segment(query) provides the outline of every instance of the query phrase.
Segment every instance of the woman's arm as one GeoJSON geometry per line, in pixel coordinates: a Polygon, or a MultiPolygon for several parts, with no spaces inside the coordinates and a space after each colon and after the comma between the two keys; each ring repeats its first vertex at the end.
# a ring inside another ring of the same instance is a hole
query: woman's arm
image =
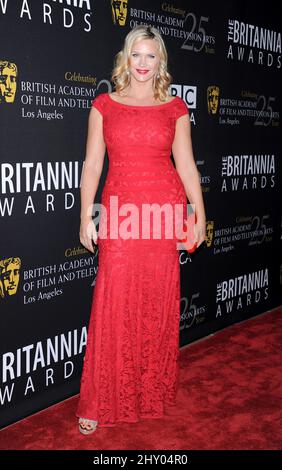
{"type": "Polygon", "coordinates": [[[191,129],[190,121],[188,115],[184,115],[177,119],[174,141],[172,147],[172,151],[175,163],[176,169],[184,185],[185,191],[190,203],[195,205],[197,220],[205,220],[205,212],[201,186],[200,183],[199,173],[195,161],[192,148],[191,129]]]}
{"type": "Polygon", "coordinates": [[[106,147],[103,135],[103,118],[99,111],[96,108],[92,107],[89,114],[87,139],[86,148],[86,156],[83,168],[81,182],[81,188],[80,192],[81,196],[81,211],[80,216],[81,220],[91,219],[92,210],[92,205],[94,201],[100,178],[102,171],[106,147]]]}
{"type": "Polygon", "coordinates": [[[191,129],[191,123],[187,114],[178,118],[176,122],[175,136],[172,147],[172,151],[176,169],[183,183],[189,203],[194,204],[197,221],[196,237],[195,238],[199,246],[206,237],[206,218],[199,173],[195,161],[192,148],[191,129]]]}
{"type": "Polygon", "coordinates": [[[102,171],[106,147],[103,135],[103,118],[99,111],[96,108],[92,107],[89,114],[87,139],[86,148],[86,156],[82,172],[80,193],[81,197],[80,228],[79,237],[80,235],[80,242],[89,250],[94,253],[92,242],[97,243],[97,231],[94,223],[92,219],[92,208],[102,171]]]}

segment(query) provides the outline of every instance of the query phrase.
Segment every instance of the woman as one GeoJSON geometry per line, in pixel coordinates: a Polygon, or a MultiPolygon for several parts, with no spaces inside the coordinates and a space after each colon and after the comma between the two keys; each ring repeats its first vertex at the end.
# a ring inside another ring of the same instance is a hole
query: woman
{"type": "Polygon", "coordinates": [[[81,184],[81,215],[80,242],[93,253],[92,239],[99,248],[99,266],[95,285],[81,385],[79,405],[77,411],[80,432],[87,434],[94,432],[97,426],[105,427],[114,426],[120,422],[136,422],[143,418],[159,418],[164,415],[165,407],[175,404],[178,378],[180,300],[180,279],[179,256],[177,246],[178,234],[167,235],[174,222],[185,222],[185,215],[179,216],[179,208],[187,209],[187,197],[195,207],[197,222],[194,227],[194,237],[198,247],[205,239],[206,221],[201,189],[192,149],[189,111],[181,97],[172,97],[167,92],[172,79],[167,69],[167,54],[163,40],[157,29],[141,25],[134,28],[127,34],[123,48],[117,55],[112,77],[116,90],[112,93],[101,93],[93,100],[90,112],[85,164],[81,184]],[[98,236],[89,208],[93,207],[93,203],[101,174],[106,146],[109,158],[109,168],[102,194],[102,212],[98,236]],[[168,226],[159,207],[167,207],[168,226]],[[113,210],[118,205],[120,212],[113,216],[113,210]],[[158,223],[151,225],[151,213],[158,223]],[[143,210],[153,206],[153,212],[143,210]],[[175,168],[170,157],[172,150],[175,168]]]}

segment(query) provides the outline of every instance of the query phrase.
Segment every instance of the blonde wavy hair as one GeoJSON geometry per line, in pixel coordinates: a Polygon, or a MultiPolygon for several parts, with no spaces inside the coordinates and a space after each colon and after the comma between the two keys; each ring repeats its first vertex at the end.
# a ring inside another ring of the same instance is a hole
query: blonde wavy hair
{"type": "Polygon", "coordinates": [[[116,92],[122,94],[123,90],[130,84],[129,61],[132,48],[135,41],[143,39],[153,39],[157,42],[160,58],[158,70],[157,74],[154,77],[153,81],[154,99],[162,101],[166,101],[168,96],[171,96],[168,91],[169,86],[172,80],[172,77],[168,71],[168,64],[167,66],[168,57],[165,45],[161,35],[160,34],[157,29],[151,26],[142,25],[138,25],[129,32],[125,38],[123,49],[118,52],[115,56],[114,62],[114,66],[112,71],[111,80],[114,85],[116,92]]]}

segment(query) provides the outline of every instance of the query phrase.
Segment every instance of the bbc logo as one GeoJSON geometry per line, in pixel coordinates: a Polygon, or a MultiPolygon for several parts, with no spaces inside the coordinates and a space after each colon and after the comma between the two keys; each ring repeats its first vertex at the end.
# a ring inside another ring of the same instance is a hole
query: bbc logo
{"type": "Polygon", "coordinates": [[[178,85],[172,84],[170,87],[170,94],[173,96],[178,96],[182,98],[191,110],[196,108],[197,92],[197,88],[196,86],[192,86],[178,85]]]}

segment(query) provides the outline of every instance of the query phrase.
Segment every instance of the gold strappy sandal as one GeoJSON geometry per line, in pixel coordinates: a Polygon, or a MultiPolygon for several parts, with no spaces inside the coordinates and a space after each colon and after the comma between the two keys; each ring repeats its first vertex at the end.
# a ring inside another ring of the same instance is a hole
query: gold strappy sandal
{"type": "Polygon", "coordinates": [[[96,430],[98,423],[97,421],[91,420],[84,418],[79,418],[79,430],[82,434],[87,435],[91,434],[96,430]]]}

